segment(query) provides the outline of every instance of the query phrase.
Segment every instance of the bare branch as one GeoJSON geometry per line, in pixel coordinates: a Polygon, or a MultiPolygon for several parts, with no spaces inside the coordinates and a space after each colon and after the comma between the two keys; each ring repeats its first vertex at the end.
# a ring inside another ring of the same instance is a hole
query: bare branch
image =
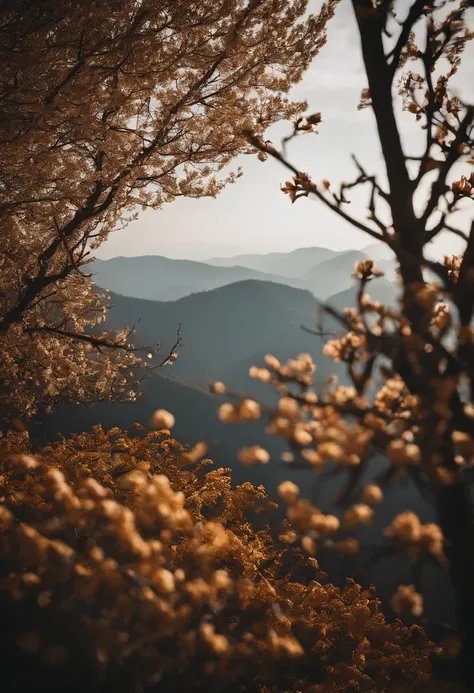
{"type": "Polygon", "coordinates": [[[423,11],[426,4],[423,0],[415,0],[415,1],[410,8],[407,17],[402,24],[400,33],[396,43],[392,50],[388,54],[387,58],[391,58],[390,69],[391,81],[393,78],[399,65],[401,56],[413,27],[423,14],[423,11]]]}
{"type": "MultiPolygon", "coordinates": [[[[326,206],[358,229],[363,231],[377,240],[384,240],[383,236],[345,212],[336,205],[331,203],[317,188],[316,185],[308,180],[305,186],[304,196],[313,195],[326,206]]],[[[254,146],[261,151],[268,154],[280,162],[285,167],[293,173],[296,178],[299,178],[301,174],[296,167],[289,162],[272,146],[266,143],[251,131],[245,130],[243,133],[254,146]]]]}

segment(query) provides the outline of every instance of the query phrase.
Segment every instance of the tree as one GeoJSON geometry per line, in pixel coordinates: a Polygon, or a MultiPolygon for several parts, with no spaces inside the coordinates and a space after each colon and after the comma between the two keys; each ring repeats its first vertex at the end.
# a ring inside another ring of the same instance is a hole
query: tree
{"type": "MultiPolygon", "coordinates": [[[[334,0],[324,5],[319,15],[304,18],[307,0],[170,1],[162,0],[53,1],[42,3],[24,0],[3,3],[0,13],[0,147],[2,163],[0,182],[0,236],[2,279],[0,316],[2,391],[0,398],[1,419],[26,418],[37,409],[66,397],[81,402],[135,396],[135,369],[141,362],[125,332],[112,336],[93,328],[104,319],[105,304],[93,288],[84,267],[109,233],[128,222],[140,208],[156,208],[181,196],[214,196],[239,173],[219,174],[236,155],[251,151],[241,129],[252,127],[261,132],[271,123],[294,115],[304,104],[290,102],[286,95],[324,43],[326,23],[333,14],[334,0]]],[[[175,358],[172,351],[163,364],[175,358]]]]}
{"type": "Polygon", "coordinates": [[[232,490],[228,469],[209,470],[210,460],[202,460],[203,449],[186,451],[163,430],[130,436],[116,428],[106,432],[100,427],[33,453],[27,435],[11,432],[0,438],[2,502],[0,506],[0,612],[3,624],[0,654],[4,690],[22,692],[39,690],[60,691],[191,691],[259,692],[297,690],[307,693],[430,691],[429,643],[421,628],[386,622],[373,595],[350,581],[342,590],[326,583],[316,561],[297,548],[272,539],[265,522],[270,506],[264,490],[247,483],[232,490]]]}
{"type": "MultiPolygon", "coordinates": [[[[357,308],[340,312],[324,306],[343,331],[340,336],[325,343],[324,352],[336,361],[346,363],[350,385],[332,385],[318,395],[311,390],[312,361],[305,354],[284,365],[269,356],[267,369],[254,368],[254,376],[275,385],[282,396],[276,411],[270,412],[270,431],[288,438],[297,463],[319,470],[333,462],[347,473],[347,485],[338,502],[345,507],[339,531],[348,533],[372,520],[374,506],[383,496],[381,487],[405,473],[433,500],[439,523],[422,526],[413,512],[398,516],[387,530],[388,551],[409,551],[416,569],[413,586],[402,586],[393,601],[394,609],[420,615],[419,568],[424,559],[448,565],[456,595],[459,632],[462,642],[461,667],[468,690],[474,690],[473,630],[474,616],[474,539],[473,506],[469,494],[469,477],[474,459],[474,333],[472,325],[474,306],[474,223],[469,229],[462,226],[461,209],[473,209],[474,107],[451,94],[450,81],[461,66],[462,49],[473,36],[467,25],[467,2],[413,2],[408,11],[389,1],[352,0],[368,84],[359,106],[373,109],[387,176],[373,175],[356,159],[357,178],[337,188],[328,181],[317,183],[289,162],[284,148],[280,152],[257,133],[248,130],[248,138],[260,152],[281,162],[295,176],[281,188],[293,201],[311,195],[354,227],[391,247],[399,266],[401,296],[398,308],[379,305],[366,294],[369,283],[379,275],[373,262],[357,263],[354,275],[358,283],[357,308]],[[461,255],[434,262],[427,257],[426,247],[442,233],[453,233],[466,243],[461,255]],[[410,112],[420,125],[420,151],[405,152],[397,118],[400,109],[410,112]],[[363,489],[361,483],[371,451],[380,450],[392,464],[371,487],[363,489]],[[348,209],[350,197],[358,187],[368,188],[367,217],[361,220],[348,209]]],[[[325,522],[313,524],[318,510],[290,492],[288,513],[304,536],[303,543],[311,552],[328,545],[325,522]]],[[[296,120],[292,137],[309,131],[321,121],[321,113],[296,120]]],[[[244,418],[242,401],[236,406],[228,405],[222,416],[231,422],[244,418]]],[[[267,462],[268,455],[255,451],[243,454],[247,463],[267,462]]]]}

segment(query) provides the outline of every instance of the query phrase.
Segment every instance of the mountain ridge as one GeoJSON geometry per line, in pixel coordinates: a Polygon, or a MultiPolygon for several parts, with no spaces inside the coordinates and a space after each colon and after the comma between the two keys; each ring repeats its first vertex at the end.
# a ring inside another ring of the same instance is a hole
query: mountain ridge
{"type": "MultiPolygon", "coordinates": [[[[93,276],[93,282],[98,286],[122,295],[148,300],[173,301],[193,294],[211,290],[240,281],[255,280],[274,283],[308,290],[317,297],[322,299],[350,286],[352,282],[351,276],[355,262],[367,259],[368,255],[360,250],[334,251],[322,248],[306,248],[288,253],[274,253],[260,256],[267,262],[276,260],[277,266],[257,269],[235,264],[236,259],[247,256],[237,256],[231,259],[232,265],[220,266],[193,260],[176,260],[157,255],[145,255],[130,257],[120,256],[106,260],[97,259],[89,266],[93,276]]],[[[390,279],[394,280],[394,263],[386,259],[376,262],[390,279]]]]}
{"type": "Polygon", "coordinates": [[[304,248],[299,248],[289,252],[251,253],[238,255],[230,258],[224,257],[211,258],[208,263],[212,265],[228,267],[235,266],[243,266],[264,271],[276,272],[288,278],[293,278],[298,276],[299,272],[305,273],[311,267],[339,254],[345,251],[336,251],[323,247],[311,246],[304,248]],[[297,261],[298,267],[290,270],[288,266],[293,266],[297,261]]]}
{"type": "Polygon", "coordinates": [[[155,255],[144,255],[131,258],[122,256],[106,260],[96,260],[88,266],[93,275],[93,282],[99,286],[121,294],[143,299],[170,301],[182,298],[193,293],[215,289],[221,286],[249,279],[254,279],[298,286],[299,282],[297,279],[292,280],[269,273],[261,272],[242,266],[219,267],[192,260],[177,260],[155,255]]]}

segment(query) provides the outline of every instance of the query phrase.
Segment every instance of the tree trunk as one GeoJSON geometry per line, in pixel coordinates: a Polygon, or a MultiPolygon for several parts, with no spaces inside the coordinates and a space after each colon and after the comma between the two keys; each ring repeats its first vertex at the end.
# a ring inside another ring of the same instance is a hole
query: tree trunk
{"type": "Polygon", "coordinates": [[[460,663],[463,679],[469,693],[474,693],[474,523],[473,519],[474,505],[469,493],[469,483],[461,479],[454,484],[443,486],[438,493],[437,506],[439,523],[446,540],[446,552],[450,565],[450,573],[455,592],[457,621],[462,647],[460,658],[460,663]]]}

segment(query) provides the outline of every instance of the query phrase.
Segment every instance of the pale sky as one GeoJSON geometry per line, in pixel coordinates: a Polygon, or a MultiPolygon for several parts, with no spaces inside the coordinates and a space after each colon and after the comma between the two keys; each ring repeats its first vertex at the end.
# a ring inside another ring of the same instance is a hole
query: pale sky
{"type": "MultiPolygon", "coordinates": [[[[317,201],[302,199],[293,204],[278,189],[288,176],[280,164],[272,159],[262,163],[253,156],[245,156],[235,161],[231,168],[243,167],[244,175],[221,193],[217,199],[190,200],[181,198],[159,210],[145,212],[127,228],[113,233],[96,254],[101,258],[151,254],[196,259],[247,252],[286,251],[301,247],[322,246],[336,249],[361,248],[373,242],[371,238],[353,228],[317,201]]],[[[328,40],[302,80],[292,91],[294,99],[307,99],[310,112],[321,111],[323,119],[318,135],[306,135],[289,144],[288,157],[300,170],[307,171],[316,182],[324,177],[335,183],[353,178],[354,168],[350,156],[353,152],[370,173],[384,170],[371,108],[357,111],[361,91],[366,85],[357,31],[350,0],[341,0],[334,19],[329,23],[328,40]]],[[[464,99],[474,103],[474,41],[463,58],[463,68],[457,76],[455,86],[464,99]]],[[[399,122],[404,134],[405,149],[416,153],[416,143],[423,144],[423,135],[412,114],[402,113],[399,122]]],[[[436,253],[454,253],[460,249],[459,240],[447,234],[437,244],[436,253]]],[[[285,122],[268,130],[268,136],[276,146],[292,126],[285,122]]],[[[363,220],[363,200],[360,195],[352,197],[351,212],[360,211],[363,220]]],[[[467,208],[462,214],[465,227],[474,212],[474,204],[467,200],[467,208]]],[[[404,15],[411,4],[410,0],[398,0],[400,16],[404,15]]],[[[319,0],[312,0],[312,7],[318,9],[319,0]]],[[[474,10],[470,10],[470,25],[474,19],[474,10]]]]}

